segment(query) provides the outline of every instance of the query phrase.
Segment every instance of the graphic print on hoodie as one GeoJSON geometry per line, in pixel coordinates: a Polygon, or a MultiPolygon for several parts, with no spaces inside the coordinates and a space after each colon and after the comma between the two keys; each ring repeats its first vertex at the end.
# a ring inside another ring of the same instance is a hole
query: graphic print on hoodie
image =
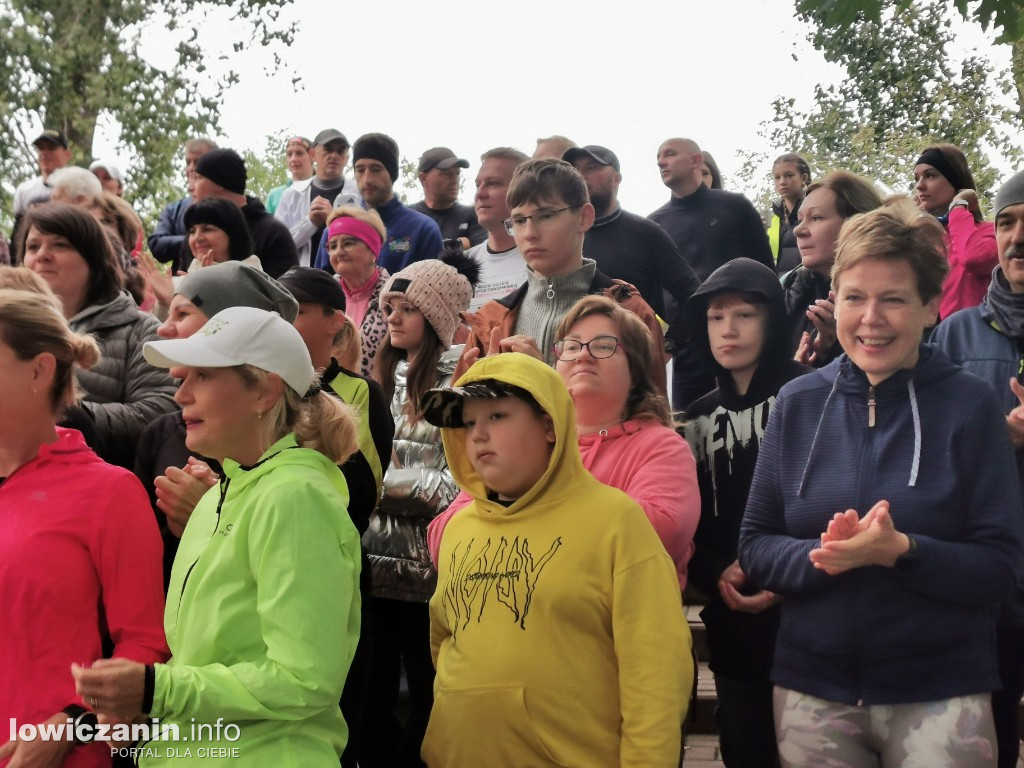
{"type": "Polygon", "coordinates": [[[675,567],[640,507],[621,491],[601,484],[584,469],[577,446],[573,405],[560,376],[541,362],[514,352],[481,359],[456,384],[492,379],[527,389],[552,419],[556,438],[547,470],[528,492],[507,506],[493,500],[467,455],[464,429],[442,429],[444,445],[454,480],[474,498],[449,520],[440,542],[437,589],[430,602],[432,652],[436,665],[435,702],[422,753],[430,768],[484,764],[496,768],[529,765],[613,765],[676,766],[679,758],[679,732],[692,682],[691,639],[682,610],[675,567]]]}

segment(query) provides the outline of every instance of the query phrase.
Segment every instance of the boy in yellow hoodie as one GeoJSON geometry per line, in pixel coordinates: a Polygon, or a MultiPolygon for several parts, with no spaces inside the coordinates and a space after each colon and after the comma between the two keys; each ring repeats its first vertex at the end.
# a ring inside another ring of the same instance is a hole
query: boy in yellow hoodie
{"type": "Polygon", "coordinates": [[[421,754],[431,768],[554,766],[673,768],[679,764],[682,725],[693,680],[690,637],[671,560],[639,506],[624,493],[599,483],[584,469],[577,449],[572,402],[559,376],[547,365],[523,354],[509,353],[481,359],[449,390],[431,390],[426,400],[424,419],[440,427],[452,476],[475,499],[449,521],[440,546],[437,589],[430,602],[431,644],[436,670],[435,701],[421,754]]]}

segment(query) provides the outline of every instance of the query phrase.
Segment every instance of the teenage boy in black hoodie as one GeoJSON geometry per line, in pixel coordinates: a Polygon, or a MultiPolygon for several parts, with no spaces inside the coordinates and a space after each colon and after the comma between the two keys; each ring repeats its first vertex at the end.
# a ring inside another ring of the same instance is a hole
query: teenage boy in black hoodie
{"type": "Polygon", "coordinates": [[[781,285],[773,269],[748,258],[737,258],[716,269],[693,295],[686,309],[695,349],[715,371],[717,388],[689,405],[683,430],[696,458],[702,509],[694,541],[696,549],[688,567],[690,581],[710,599],[701,615],[706,626],[711,669],[715,676],[718,705],[716,713],[722,759],[727,768],[773,768],[779,764],[774,730],[770,673],[779,613],[777,597],[748,581],[737,560],[738,534],[762,437],[778,392],[785,383],[813,369],[792,360],[786,345],[785,299],[781,285]]]}

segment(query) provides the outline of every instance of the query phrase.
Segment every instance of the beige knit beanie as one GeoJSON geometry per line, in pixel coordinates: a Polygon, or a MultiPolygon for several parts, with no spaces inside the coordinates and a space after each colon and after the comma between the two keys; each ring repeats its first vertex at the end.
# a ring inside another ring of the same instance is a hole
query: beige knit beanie
{"type": "Polygon", "coordinates": [[[388,278],[378,300],[382,304],[395,299],[404,299],[417,307],[422,313],[446,348],[451,346],[455,332],[460,322],[459,313],[467,310],[474,291],[473,284],[468,277],[451,265],[441,260],[433,259],[415,262],[388,278]]]}

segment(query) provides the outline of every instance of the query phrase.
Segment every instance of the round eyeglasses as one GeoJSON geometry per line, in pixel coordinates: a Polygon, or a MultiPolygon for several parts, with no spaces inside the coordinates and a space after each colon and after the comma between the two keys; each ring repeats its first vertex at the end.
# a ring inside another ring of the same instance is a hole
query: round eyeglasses
{"type": "Polygon", "coordinates": [[[613,356],[622,343],[614,336],[605,335],[596,337],[587,342],[571,339],[561,339],[554,342],[553,347],[556,357],[562,361],[575,361],[584,348],[587,348],[591,356],[596,359],[605,359],[613,356]]]}

